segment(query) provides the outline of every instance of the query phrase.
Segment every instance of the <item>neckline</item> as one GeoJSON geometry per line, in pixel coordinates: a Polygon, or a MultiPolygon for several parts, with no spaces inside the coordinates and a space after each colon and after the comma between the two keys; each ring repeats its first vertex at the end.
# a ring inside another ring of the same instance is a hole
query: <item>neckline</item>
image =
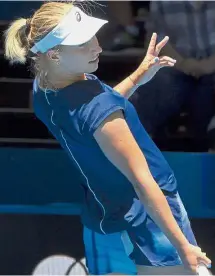
{"type": "Polygon", "coordinates": [[[69,85],[68,85],[61,89],[54,91],[56,90],[48,89],[44,89],[39,86],[39,83],[37,78],[36,81],[36,86],[42,91],[46,93],[60,93],[58,92],[62,93],[63,91],[68,89],[68,88],[76,86],[76,85],[85,84],[86,81],[98,81],[98,80],[97,76],[93,75],[95,74],[85,73],[85,75],[87,79],[85,80],[81,80],[74,82],[69,85]]]}

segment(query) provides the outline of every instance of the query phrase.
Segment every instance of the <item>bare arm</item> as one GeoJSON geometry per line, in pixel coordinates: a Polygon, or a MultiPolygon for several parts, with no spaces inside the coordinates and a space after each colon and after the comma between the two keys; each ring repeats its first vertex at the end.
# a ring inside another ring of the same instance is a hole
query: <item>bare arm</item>
{"type": "Polygon", "coordinates": [[[181,231],[172,214],[169,206],[165,197],[157,184],[151,174],[144,156],[132,135],[121,111],[117,111],[108,117],[96,131],[93,135],[106,156],[127,178],[130,181],[143,204],[147,212],[163,231],[172,243],[178,248],[184,247],[188,242],[181,231]]]}
{"type": "Polygon", "coordinates": [[[116,85],[113,89],[119,93],[127,99],[131,97],[134,92],[135,92],[138,87],[136,84],[138,84],[141,80],[141,79],[146,72],[147,72],[149,68],[150,67],[146,66],[143,68],[139,68],[135,71],[128,77],[123,80],[123,81],[116,85]]]}

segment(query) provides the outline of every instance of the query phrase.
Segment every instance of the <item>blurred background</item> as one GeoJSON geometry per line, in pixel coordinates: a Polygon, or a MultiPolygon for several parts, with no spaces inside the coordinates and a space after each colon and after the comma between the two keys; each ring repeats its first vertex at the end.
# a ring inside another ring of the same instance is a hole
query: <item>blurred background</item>
{"type": "MultiPolygon", "coordinates": [[[[193,223],[194,229],[200,243],[211,258],[215,260],[215,253],[213,247],[215,240],[215,190],[214,186],[215,180],[214,168],[215,164],[215,101],[214,97],[215,87],[215,1],[103,1],[88,5],[85,0],[80,2],[92,15],[109,20],[109,24],[103,27],[98,36],[103,52],[100,59],[100,64],[96,75],[109,85],[115,85],[137,68],[144,57],[152,32],[157,32],[159,41],[166,35],[170,36],[170,41],[161,54],[178,59],[175,68],[163,68],[152,81],[138,89],[131,99],[138,112],[141,121],[157,145],[162,150],[177,176],[181,194],[193,223]]],[[[2,262],[0,266],[0,274],[32,274],[36,264],[45,258],[52,255],[69,256],[69,263],[74,268],[75,261],[83,265],[84,251],[82,240],[82,227],[78,218],[82,197],[82,193],[72,186],[70,181],[77,182],[78,178],[58,144],[46,128],[34,115],[31,99],[33,76],[30,71],[30,64],[19,66],[11,66],[4,58],[3,33],[11,21],[19,17],[28,17],[44,2],[38,1],[0,1],[0,153],[1,172],[0,199],[0,219],[1,223],[0,236],[0,254],[2,262]]],[[[80,270],[74,269],[70,274],[80,274],[80,270]]],[[[44,274],[52,273],[44,269],[44,274]]],[[[55,270],[59,275],[62,271],[55,270]]],[[[86,272],[81,270],[81,275],[86,272]]]]}

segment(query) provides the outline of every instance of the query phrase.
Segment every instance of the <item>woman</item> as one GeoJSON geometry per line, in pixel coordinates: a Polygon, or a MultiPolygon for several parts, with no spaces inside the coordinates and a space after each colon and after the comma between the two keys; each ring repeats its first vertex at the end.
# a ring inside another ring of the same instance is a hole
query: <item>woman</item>
{"type": "MultiPolygon", "coordinates": [[[[185,210],[178,194],[176,181],[172,170],[139,121],[136,111],[128,99],[138,86],[150,80],[159,69],[164,66],[173,66],[176,61],[168,57],[157,58],[159,53],[168,40],[168,36],[156,46],[156,34],[153,34],[146,56],[136,71],[113,89],[102,82],[91,73],[97,70],[101,49],[95,36],[98,30],[107,22],[87,15],[77,7],[69,3],[61,3],[51,2],[43,5],[34,14],[32,18],[15,20],[6,32],[5,55],[12,62],[24,63],[27,56],[33,57],[35,65],[35,75],[33,99],[35,112],[37,116],[50,130],[70,157],[73,164],[80,173],[82,180],[82,187],[85,194],[85,203],[82,215],[82,221],[85,227],[104,235],[121,231],[124,246],[126,252],[135,264],[139,274],[195,274],[200,263],[210,266],[210,261],[197,245],[185,210]]],[[[116,273],[121,271],[111,271],[116,273]]]]}

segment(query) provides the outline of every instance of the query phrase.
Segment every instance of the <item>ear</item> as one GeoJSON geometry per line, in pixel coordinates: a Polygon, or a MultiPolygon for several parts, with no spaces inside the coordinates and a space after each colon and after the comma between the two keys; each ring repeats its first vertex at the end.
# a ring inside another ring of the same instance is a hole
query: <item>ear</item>
{"type": "Polygon", "coordinates": [[[59,62],[59,58],[60,59],[58,51],[54,50],[49,50],[47,53],[47,57],[51,60],[53,60],[55,62],[59,62]]]}

